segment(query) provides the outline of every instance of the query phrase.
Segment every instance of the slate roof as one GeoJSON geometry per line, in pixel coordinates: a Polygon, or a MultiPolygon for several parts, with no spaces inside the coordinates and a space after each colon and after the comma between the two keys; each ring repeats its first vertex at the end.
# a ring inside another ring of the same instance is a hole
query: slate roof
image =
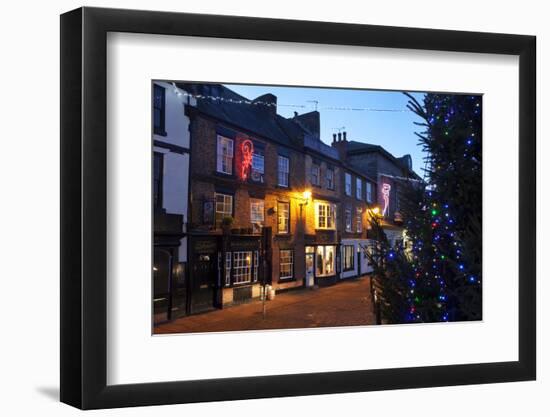
{"type": "MultiPolygon", "coordinates": [[[[293,146],[292,140],[301,138],[306,131],[291,119],[287,119],[273,112],[273,110],[267,106],[242,103],[233,103],[221,100],[206,99],[197,99],[197,108],[200,112],[234,126],[239,127],[263,137],[274,141],[282,145],[293,146]]],[[[178,83],[179,87],[194,94],[199,94],[216,96],[234,100],[242,100],[253,101],[238,94],[223,85],[217,84],[196,84],[178,83]]]]}

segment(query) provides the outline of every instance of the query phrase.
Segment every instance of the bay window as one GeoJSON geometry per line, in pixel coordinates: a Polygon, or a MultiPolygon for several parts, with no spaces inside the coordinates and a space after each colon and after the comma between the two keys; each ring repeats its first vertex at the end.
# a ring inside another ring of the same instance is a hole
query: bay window
{"type": "Polygon", "coordinates": [[[321,202],[315,202],[315,225],[316,229],[321,229],[336,230],[336,205],[331,203],[321,202]]]}

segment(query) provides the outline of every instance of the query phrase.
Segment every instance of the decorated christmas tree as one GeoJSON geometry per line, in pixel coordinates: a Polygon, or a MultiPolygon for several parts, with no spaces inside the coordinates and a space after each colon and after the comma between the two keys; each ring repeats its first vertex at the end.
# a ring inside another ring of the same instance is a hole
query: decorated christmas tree
{"type": "Polygon", "coordinates": [[[481,268],[482,238],[481,217],[482,213],[481,136],[481,96],[426,94],[422,104],[409,94],[409,108],[423,120],[417,124],[425,129],[418,135],[419,143],[426,155],[425,182],[420,184],[411,181],[401,184],[401,211],[407,235],[406,245],[401,248],[390,248],[378,220],[373,217],[370,222],[376,242],[371,262],[375,264],[374,283],[383,317],[386,322],[425,322],[475,320],[481,319],[481,268]]]}

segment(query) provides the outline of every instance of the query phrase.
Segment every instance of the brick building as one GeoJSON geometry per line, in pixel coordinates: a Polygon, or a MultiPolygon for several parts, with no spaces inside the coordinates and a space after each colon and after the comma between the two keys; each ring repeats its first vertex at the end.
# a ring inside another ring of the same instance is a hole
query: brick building
{"type": "MultiPolygon", "coordinates": [[[[270,285],[275,291],[332,284],[371,272],[367,254],[372,242],[368,238],[368,217],[377,210],[383,211],[385,230],[400,230],[398,215],[398,186],[394,179],[414,174],[405,157],[397,159],[380,147],[347,140],[346,132],[334,135],[331,147],[320,140],[320,113],[314,111],[288,118],[277,115],[277,98],[270,93],[250,100],[219,84],[164,83],[167,91],[171,84],[179,99],[170,101],[172,107],[165,114],[178,114],[185,122],[185,132],[180,132],[178,141],[184,139],[188,158],[189,188],[188,197],[177,193],[169,198],[176,202],[186,198],[185,212],[171,251],[179,254],[175,264],[167,263],[165,269],[172,267],[171,285],[177,289],[169,307],[175,314],[168,314],[168,318],[220,308],[259,297],[264,285],[270,285]]],[[[164,183],[180,184],[182,178],[170,174],[155,192],[165,196],[164,183]]],[[[162,242],[160,230],[155,216],[155,242],[162,242]]],[[[173,144],[165,144],[166,149],[176,153],[182,150],[173,144]]],[[[155,146],[162,146],[161,138],[155,133],[155,146]]],[[[155,289],[160,281],[155,275],[155,289]]]]}

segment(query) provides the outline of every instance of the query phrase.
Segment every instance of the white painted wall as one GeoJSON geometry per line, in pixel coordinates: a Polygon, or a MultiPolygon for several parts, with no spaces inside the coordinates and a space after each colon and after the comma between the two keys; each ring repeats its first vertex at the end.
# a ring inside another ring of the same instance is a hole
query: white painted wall
{"type": "Polygon", "coordinates": [[[153,134],[153,139],[183,147],[188,149],[190,145],[189,124],[189,118],[184,113],[184,105],[188,104],[196,107],[196,99],[184,95],[184,91],[175,87],[172,83],[155,81],[156,84],[165,88],[165,98],[166,102],[165,119],[165,129],[167,136],[153,134]]]}
{"type": "Polygon", "coordinates": [[[368,265],[368,258],[365,256],[362,248],[367,246],[371,242],[367,239],[342,239],[341,245],[353,245],[355,254],[354,269],[349,271],[344,271],[344,254],[343,247],[341,247],[341,278],[348,278],[357,276],[358,272],[358,266],[357,251],[359,250],[360,254],[359,261],[361,265],[361,269],[360,270],[362,275],[367,273],[372,272],[372,267],[368,265]]]}

